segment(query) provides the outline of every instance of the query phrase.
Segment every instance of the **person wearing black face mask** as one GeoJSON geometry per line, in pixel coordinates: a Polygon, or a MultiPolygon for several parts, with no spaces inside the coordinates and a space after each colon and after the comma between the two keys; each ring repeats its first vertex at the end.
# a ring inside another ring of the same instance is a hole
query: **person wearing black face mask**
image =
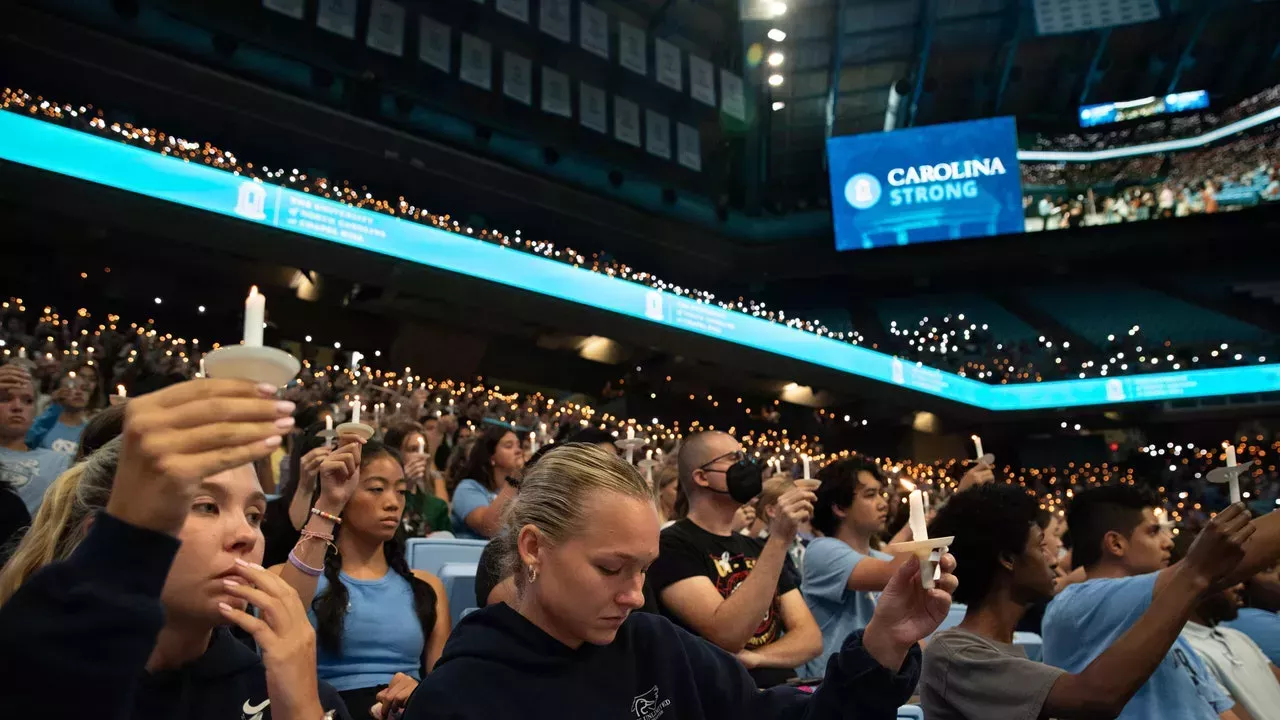
{"type": "Polygon", "coordinates": [[[662,531],[659,556],[648,572],[649,586],[657,592],[661,612],[679,625],[738,657],[761,689],[777,685],[795,677],[795,669],[822,653],[822,635],[798,588],[797,573],[787,553],[798,526],[813,516],[815,494],[796,488],[780,496],[767,542],[731,532],[735,511],[760,493],[762,482],[761,467],[746,456],[740,444],[729,434],[704,431],[684,439],[678,457],[679,481],[689,501],[688,517],[662,531]]]}

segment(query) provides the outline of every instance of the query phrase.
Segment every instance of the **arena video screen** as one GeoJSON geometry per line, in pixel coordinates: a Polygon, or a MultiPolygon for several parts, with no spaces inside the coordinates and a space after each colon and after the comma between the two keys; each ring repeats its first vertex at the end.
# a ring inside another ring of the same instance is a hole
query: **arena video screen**
{"type": "Polygon", "coordinates": [[[489,243],[441,229],[308,194],[60,126],[14,112],[0,111],[0,159],[251,223],[340,244],[583,305],[966,404],[995,411],[1031,410],[1280,391],[1280,364],[1009,385],[991,385],[862,347],[626,280],[489,243]]]}
{"type": "Polygon", "coordinates": [[[1086,128],[1167,114],[1172,114],[1209,108],[1209,95],[1206,90],[1175,93],[1160,97],[1150,97],[1129,101],[1105,103],[1083,106],[1079,110],[1079,120],[1081,128],[1086,128]]]}
{"type": "Polygon", "coordinates": [[[827,148],[835,237],[838,250],[867,249],[1020,232],[1024,227],[1015,120],[1011,116],[982,120],[938,125],[888,132],[829,138],[827,148]]]}

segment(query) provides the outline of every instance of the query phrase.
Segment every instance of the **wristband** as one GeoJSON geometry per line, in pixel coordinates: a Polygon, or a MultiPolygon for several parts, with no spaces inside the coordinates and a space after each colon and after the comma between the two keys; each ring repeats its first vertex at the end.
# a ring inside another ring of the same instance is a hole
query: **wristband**
{"type": "Polygon", "coordinates": [[[313,507],[309,510],[311,514],[333,522],[336,525],[341,525],[342,521],[340,517],[320,510],[317,508],[313,507]]]}
{"type": "Polygon", "coordinates": [[[324,569],[310,566],[301,561],[296,555],[295,550],[291,550],[288,556],[289,563],[303,573],[311,577],[317,577],[323,574],[324,569]]]}

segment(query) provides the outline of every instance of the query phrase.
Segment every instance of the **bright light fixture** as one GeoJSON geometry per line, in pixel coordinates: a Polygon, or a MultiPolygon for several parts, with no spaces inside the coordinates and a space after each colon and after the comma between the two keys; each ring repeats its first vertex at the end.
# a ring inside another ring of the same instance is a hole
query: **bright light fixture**
{"type": "Polygon", "coordinates": [[[780,52],[772,52],[768,57],[768,64],[772,67],[779,67],[784,61],[784,55],[780,52]]]}
{"type": "Polygon", "coordinates": [[[776,101],[772,103],[772,110],[777,111],[783,109],[785,106],[785,102],[780,101],[776,101]]]}
{"type": "Polygon", "coordinates": [[[782,2],[772,2],[769,6],[770,13],[774,18],[785,14],[788,8],[786,4],[782,2]]]}
{"type": "Polygon", "coordinates": [[[777,28],[773,28],[768,31],[767,36],[770,40],[777,42],[781,42],[785,40],[787,36],[785,32],[777,28]]]}
{"type": "Polygon", "coordinates": [[[778,74],[774,74],[768,77],[768,81],[769,85],[776,87],[782,85],[784,81],[783,75],[778,74]]]}

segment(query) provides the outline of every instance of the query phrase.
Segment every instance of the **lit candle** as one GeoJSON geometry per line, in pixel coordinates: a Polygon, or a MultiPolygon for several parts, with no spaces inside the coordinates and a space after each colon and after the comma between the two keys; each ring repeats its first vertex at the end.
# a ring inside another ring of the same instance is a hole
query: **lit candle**
{"type": "Polygon", "coordinates": [[[351,403],[351,423],[360,423],[360,415],[361,405],[357,397],[357,399],[351,403]]]}
{"type": "Polygon", "coordinates": [[[265,319],[265,296],[259,293],[256,285],[251,287],[250,292],[245,302],[245,313],[243,339],[243,345],[250,347],[261,347],[263,343],[263,326],[265,319]]]}
{"type": "MultiPolygon", "coordinates": [[[[1241,502],[1241,495],[1239,487],[1239,473],[1234,471],[1228,474],[1229,491],[1230,501],[1233,504],[1241,502]]],[[[1233,468],[1237,467],[1237,460],[1235,448],[1233,444],[1225,443],[1226,459],[1226,464],[1228,468],[1233,468]]]]}
{"type": "Polygon", "coordinates": [[[922,541],[928,539],[924,508],[923,505],[922,493],[918,490],[914,490],[909,495],[909,507],[910,511],[909,522],[912,532],[912,541],[922,541]]]}
{"type": "Polygon", "coordinates": [[[627,426],[627,440],[635,440],[635,431],[634,426],[627,426]]]}
{"type": "Polygon", "coordinates": [[[120,398],[126,398],[127,394],[125,386],[122,384],[117,385],[117,393],[120,398]]]}
{"type": "Polygon", "coordinates": [[[18,358],[24,360],[28,359],[26,347],[18,347],[18,358]]]}
{"type": "Polygon", "coordinates": [[[975,434],[970,436],[976,448],[976,457],[980,460],[985,455],[981,439],[978,435],[975,434]]]}
{"type": "Polygon", "coordinates": [[[333,423],[333,419],[331,415],[325,415],[325,430],[329,432],[333,431],[334,428],[333,423]]]}
{"type": "Polygon", "coordinates": [[[803,479],[807,480],[811,479],[810,474],[810,457],[806,454],[802,455],[803,473],[803,479]]]}
{"type": "Polygon", "coordinates": [[[539,445],[536,432],[529,432],[530,442],[530,455],[536,453],[539,449],[539,445]]]}
{"type": "Polygon", "coordinates": [[[199,374],[202,379],[208,377],[205,368],[205,360],[203,354],[199,362],[199,374]]]}
{"type": "Polygon", "coordinates": [[[420,435],[417,439],[418,451],[419,454],[425,454],[425,438],[420,435]]]}

